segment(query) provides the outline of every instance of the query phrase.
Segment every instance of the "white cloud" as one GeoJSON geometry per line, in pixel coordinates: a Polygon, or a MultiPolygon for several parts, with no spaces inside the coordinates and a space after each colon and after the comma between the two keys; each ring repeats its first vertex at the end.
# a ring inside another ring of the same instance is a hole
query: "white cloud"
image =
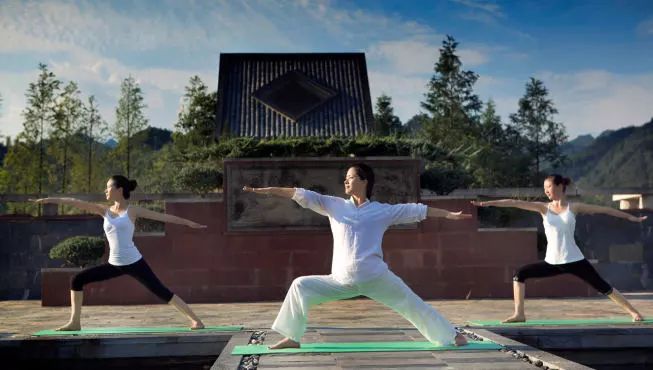
{"type": "Polygon", "coordinates": [[[398,74],[380,72],[371,70],[368,72],[369,78],[372,101],[373,107],[377,97],[383,94],[389,95],[392,99],[395,114],[404,122],[410,118],[421,111],[420,104],[424,99],[424,94],[427,90],[426,86],[429,80],[429,77],[411,77],[398,74]]]}
{"type": "Polygon", "coordinates": [[[188,8],[187,22],[183,21],[172,12],[166,13],[161,12],[162,7],[155,6],[144,11],[148,16],[134,12],[119,11],[111,5],[121,5],[114,2],[70,2],[53,0],[27,3],[17,0],[4,2],[0,15],[0,27],[3,37],[0,41],[0,51],[49,51],[68,50],[76,48],[102,52],[112,49],[139,51],[150,50],[162,47],[190,50],[208,45],[208,35],[198,22],[194,22],[194,15],[201,10],[188,8]]]}
{"type": "Polygon", "coordinates": [[[474,21],[489,25],[495,26],[499,25],[499,19],[506,17],[501,10],[501,8],[497,3],[474,0],[454,0],[452,1],[465,7],[466,11],[459,15],[462,19],[474,21]]]}
{"type": "Polygon", "coordinates": [[[499,5],[493,2],[486,1],[470,0],[452,0],[455,2],[470,8],[483,11],[497,17],[503,17],[504,15],[499,5]]]}
{"type": "Polygon", "coordinates": [[[459,50],[458,49],[458,54],[464,66],[477,66],[485,64],[489,61],[489,55],[485,52],[481,50],[475,49],[464,48],[459,50]]]}
{"type": "MultiPolygon", "coordinates": [[[[439,57],[440,42],[441,35],[434,35],[433,39],[439,40],[431,42],[420,40],[412,39],[388,41],[382,41],[370,46],[367,51],[367,57],[374,63],[385,65],[387,70],[406,76],[432,74],[434,69],[434,65],[437,61],[439,57]]],[[[463,48],[456,51],[463,64],[463,68],[477,66],[485,64],[489,62],[490,58],[486,48],[481,47],[479,48],[463,48]]]]}
{"type": "Polygon", "coordinates": [[[653,35],[653,18],[650,18],[638,24],[637,29],[637,30],[640,34],[647,35],[653,35]]]}
{"type": "Polygon", "coordinates": [[[651,105],[653,101],[653,92],[650,87],[653,86],[653,73],[647,73],[634,75],[618,74],[602,70],[587,70],[566,74],[544,72],[537,74],[547,87],[559,112],[558,120],[564,122],[572,138],[579,134],[589,133],[596,134],[608,129],[615,129],[630,125],[641,125],[653,117],[653,109],[651,105]]]}
{"type": "Polygon", "coordinates": [[[439,54],[437,45],[415,40],[405,40],[401,41],[388,41],[380,42],[371,46],[368,50],[367,57],[371,59],[377,59],[382,63],[388,63],[388,69],[407,75],[428,73],[433,71],[434,64],[439,54]]]}

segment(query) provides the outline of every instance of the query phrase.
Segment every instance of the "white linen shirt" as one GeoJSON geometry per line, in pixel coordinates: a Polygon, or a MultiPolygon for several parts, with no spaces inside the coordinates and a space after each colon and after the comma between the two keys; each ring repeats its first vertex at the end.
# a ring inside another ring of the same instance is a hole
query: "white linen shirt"
{"type": "Polygon", "coordinates": [[[418,222],[426,218],[428,208],[425,204],[413,203],[391,205],[369,200],[357,207],[352,198],[348,199],[324,195],[308,190],[296,187],[292,199],[301,206],[312,210],[329,218],[333,239],[332,276],[339,282],[345,284],[361,283],[376,278],[389,269],[383,259],[382,246],[383,234],[390,225],[418,222]]]}

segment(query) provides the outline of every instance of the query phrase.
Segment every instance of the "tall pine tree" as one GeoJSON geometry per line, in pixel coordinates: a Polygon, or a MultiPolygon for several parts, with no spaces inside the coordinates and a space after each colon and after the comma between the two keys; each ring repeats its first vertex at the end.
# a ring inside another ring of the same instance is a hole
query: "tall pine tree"
{"type": "Polygon", "coordinates": [[[98,142],[102,142],[106,139],[106,135],[108,131],[108,127],[106,121],[100,116],[99,108],[94,96],[92,94],[83,107],[82,124],[82,132],[87,145],[86,152],[86,160],[87,164],[86,175],[86,182],[85,191],[89,193],[92,192],[93,167],[99,159],[93,155],[96,153],[98,142]]]}
{"type": "Polygon", "coordinates": [[[462,70],[462,63],[456,52],[458,44],[452,36],[448,36],[443,41],[438,60],[434,67],[434,73],[428,85],[428,91],[425,95],[426,100],[421,103],[422,108],[429,114],[430,118],[425,128],[426,135],[433,141],[450,149],[469,145],[478,137],[478,115],[482,107],[482,103],[478,96],[473,92],[473,87],[479,77],[475,72],[462,70]]]}
{"type": "Polygon", "coordinates": [[[27,172],[21,172],[22,176],[31,177],[35,179],[36,189],[30,189],[29,191],[37,191],[38,195],[42,193],[44,189],[45,169],[45,132],[53,125],[55,112],[55,101],[61,82],[55,77],[54,73],[50,72],[45,64],[39,64],[40,73],[36,82],[30,83],[26,94],[27,102],[27,106],[23,112],[23,130],[18,136],[18,140],[21,141],[22,146],[16,149],[26,151],[25,155],[32,157],[35,151],[37,157],[33,162],[31,158],[16,158],[17,162],[30,163],[35,164],[23,169],[27,172]]]}
{"type": "Polygon", "coordinates": [[[375,107],[374,119],[375,125],[375,132],[377,135],[384,136],[401,133],[402,125],[400,119],[394,115],[394,109],[392,106],[392,98],[385,94],[378,97],[375,107]]]}
{"type": "Polygon", "coordinates": [[[118,141],[118,145],[116,149],[116,154],[120,157],[124,158],[125,164],[126,176],[129,177],[131,172],[131,153],[136,143],[132,142],[134,135],[147,127],[148,122],[144,115],[143,111],[146,106],[143,101],[144,100],[142,91],[136,80],[131,75],[128,78],[124,79],[121,85],[121,94],[116,111],[116,121],[113,129],[113,133],[118,141]]]}
{"type": "Polygon", "coordinates": [[[82,102],[80,97],[81,93],[75,82],[69,82],[63,89],[56,99],[54,110],[54,117],[51,128],[50,137],[50,148],[53,155],[56,159],[57,166],[56,177],[62,182],[58,192],[63,193],[68,193],[70,180],[69,175],[71,164],[71,151],[74,137],[80,129],[82,112],[82,102]]]}
{"type": "Polygon", "coordinates": [[[501,118],[497,113],[494,101],[490,99],[485,105],[485,108],[480,117],[480,136],[479,145],[482,151],[472,159],[472,171],[474,179],[473,186],[484,187],[516,187],[529,185],[524,180],[524,174],[529,172],[522,150],[523,138],[513,129],[502,124],[501,118]]]}
{"type": "Polygon", "coordinates": [[[565,143],[567,139],[564,124],[554,121],[554,116],[558,112],[548,95],[548,91],[541,80],[531,78],[526,85],[525,95],[520,99],[518,112],[510,116],[512,127],[524,138],[526,143],[525,150],[531,162],[531,186],[539,186],[541,171],[544,164],[555,167],[563,163],[565,159],[561,152],[561,145],[565,143]]]}
{"type": "Polygon", "coordinates": [[[182,147],[190,146],[203,146],[211,144],[215,141],[217,95],[217,91],[210,91],[199,76],[192,76],[189,81],[189,85],[185,87],[185,93],[183,99],[182,108],[178,115],[178,120],[174,127],[182,134],[175,134],[175,140],[176,144],[182,147]]]}

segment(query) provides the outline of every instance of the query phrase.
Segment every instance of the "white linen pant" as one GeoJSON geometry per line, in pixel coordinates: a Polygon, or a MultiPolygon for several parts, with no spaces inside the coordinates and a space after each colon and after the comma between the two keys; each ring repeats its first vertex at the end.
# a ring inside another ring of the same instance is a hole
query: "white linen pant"
{"type": "Polygon", "coordinates": [[[454,327],[436,310],[419,297],[398,277],[389,270],[379,277],[363,283],[345,284],[338,282],[330,275],[315,275],[299,277],[294,280],[288,292],[278,315],[271,328],[284,336],[298,342],[300,341],[306,330],[308,311],[312,306],[327,302],[355,297],[361,295],[366,296],[391,308],[410,322],[430,342],[440,345],[448,345],[454,343],[456,332],[454,327]]]}

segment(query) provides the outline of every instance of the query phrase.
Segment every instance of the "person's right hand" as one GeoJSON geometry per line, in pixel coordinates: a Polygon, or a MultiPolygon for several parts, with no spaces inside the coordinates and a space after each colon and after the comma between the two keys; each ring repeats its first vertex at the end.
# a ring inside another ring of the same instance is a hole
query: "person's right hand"
{"type": "Polygon", "coordinates": [[[254,188],[247,186],[243,186],[242,190],[246,192],[255,192],[255,188],[254,188]]]}
{"type": "Polygon", "coordinates": [[[475,206],[478,207],[484,207],[487,206],[483,203],[485,202],[478,201],[471,201],[470,203],[475,206]]]}
{"type": "Polygon", "coordinates": [[[48,201],[47,200],[46,198],[35,199],[29,198],[28,201],[33,202],[39,204],[44,204],[48,201]]]}

